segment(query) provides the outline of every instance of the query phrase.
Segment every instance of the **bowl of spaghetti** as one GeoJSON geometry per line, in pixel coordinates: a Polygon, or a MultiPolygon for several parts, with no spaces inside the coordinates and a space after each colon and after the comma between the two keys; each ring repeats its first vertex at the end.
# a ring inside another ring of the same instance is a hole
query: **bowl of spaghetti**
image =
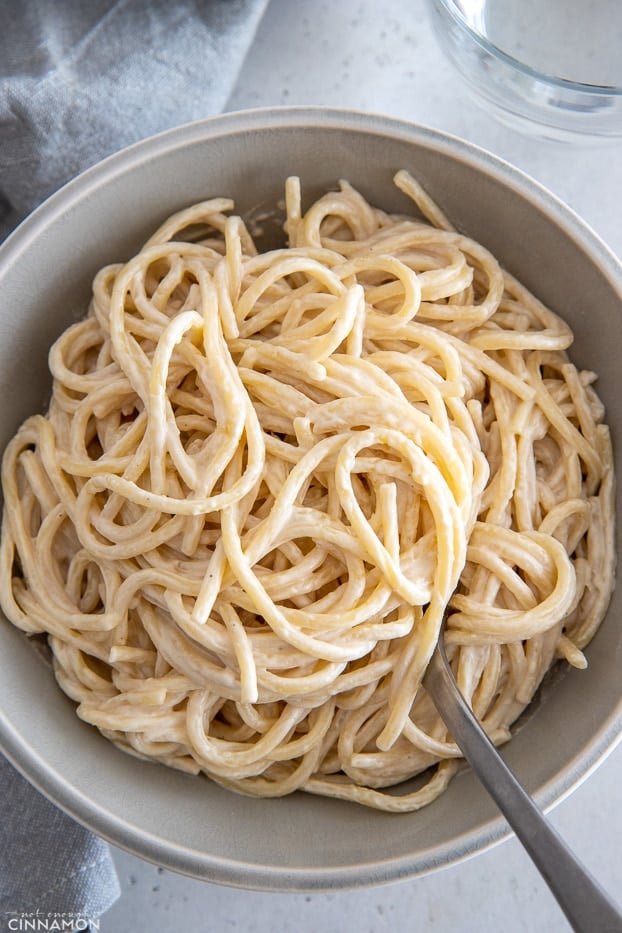
{"type": "Polygon", "coordinates": [[[453,137],[382,117],[320,108],[285,108],[232,114],[175,129],[113,156],[67,185],[24,222],[0,250],[2,416],[2,471],[0,743],[5,754],[43,793],[98,834],[150,860],[197,877],[250,888],[297,890],[366,885],[429,872],[482,850],[505,837],[504,823],[467,767],[421,683],[445,614],[447,647],[462,691],[526,788],[548,809],[570,792],[615,745],[621,733],[619,594],[615,587],[616,515],[614,464],[622,432],[615,380],[622,351],[622,269],[606,247],[567,207],[513,167],[453,137]]]}

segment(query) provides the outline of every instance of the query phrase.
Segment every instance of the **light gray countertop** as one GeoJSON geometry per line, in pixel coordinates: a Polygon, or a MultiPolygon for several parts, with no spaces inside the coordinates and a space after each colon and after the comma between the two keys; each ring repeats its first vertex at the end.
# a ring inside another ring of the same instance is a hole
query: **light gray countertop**
{"type": "MultiPolygon", "coordinates": [[[[229,110],[286,104],[320,104],[379,112],[427,125],[458,135],[503,157],[544,184],[578,212],[618,255],[622,255],[622,218],[619,195],[622,188],[622,143],[559,143],[531,137],[502,124],[471,101],[440,52],[429,25],[424,0],[272,0],[228,105],[229,110]]],[[[483,854],[432,875],[379,888],[353,892],[301,894],[269,894],[228,889],[178,876],[120,851],[114,852],[123,890],[121,900],[99,921],[102,933],[224,933],[231,930],[246,933],[394,933],[398,931],[552,933],[569,929],[550,893],[518,843],[512,839],[483,854]]],[[[622,894],[622,749],[620,745],[586,782],[552,812],[551,821],[604,886],[619,900],[622,894]]]]}

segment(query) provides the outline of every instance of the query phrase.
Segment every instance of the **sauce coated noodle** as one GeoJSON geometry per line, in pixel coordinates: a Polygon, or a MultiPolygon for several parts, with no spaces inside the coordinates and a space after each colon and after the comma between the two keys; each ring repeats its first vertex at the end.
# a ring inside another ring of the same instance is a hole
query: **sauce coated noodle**
{"type": "Polygon", "coordinates": [[[3,460],[4,514],[1,553],[1,605],[8,618],[27,633],[48,633],[58,684],[78,703],[77,714],[126,751],[209,777],[240,792],[273,797],[301,789],[395,811],[415,810],[439,796],[455,773],[460,754],[420,683],[449,601],[447,646],[460,686],[492,740],[500,744],[557,657],[583,668],[583,650],[604,616],[614,579],[612,452],[592,373],[578,371],[565,354],[573,338],[568,326],[502,269],[489,251],[456,231],[410,175],[401,170],[395,180],[426,220],[389,215],[371,206],[346,182],[302,212],[298,179],[286,181],[288,247],[261,254],[227,198],[206,201],[169,218],[129,263],[104,267],[95,278],[89,315],[64,333],[49,352],[54,385],[49,413],[28,418],[8,447],[3,460]],[[415,789],[382,790],[424,772],[427,779],[415,789]]]}

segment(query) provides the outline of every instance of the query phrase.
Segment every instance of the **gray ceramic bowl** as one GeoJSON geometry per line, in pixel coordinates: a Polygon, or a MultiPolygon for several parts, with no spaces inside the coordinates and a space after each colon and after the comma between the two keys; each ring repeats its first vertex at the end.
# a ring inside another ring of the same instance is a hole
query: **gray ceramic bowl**
{"type": "MultiPolygon", "coordinates": [[[[92,276],[101,265],[126,258],[167,214],[185,204],[214,195],[232,195],[242,213],[274,204],[282,195],[285,176],[298,173],[308,199],[345,176],[373,202],[393,211],[408,205],[392,184],[392,174],[401,166],[414,172],[459,227],[494,250],[503,263],[571,323],[576,333],[575,361],[602,374],[599,383],[621,463],[622,407],[619,403],[619,375],[622,356],[622,268],[602,244],[571,211],[529,179],[506,164],[454,138],[380,117],[311,108],[233,114],[173,130],[111,157],[64,188],[31,216],[0,250],[0,444],[1,448],[25,416],[42,408],[49,384],[45,359],[50,342],[86,308],[92,276]]],[[[206,781],[123,755],[75,715],[72,703],[60,692],[46,663],[14,627],[0,623],[0,745],[17,767],[53,801],[104,837],[149,860],[201,878],[250,888],[302,890],[365,885],[418,875],[459,861],[505,837],[505,825],[475,777],[466,769],[435,804],[417,814],[393,815],[302,794],[276,800],[256,800],[234,795],[206,781]]],[[[591,771],[621,736],[622,594],[618,588],[608,616],[588,650],[588,670],[567,673],[503,753],[527,789],[547,808],[560,800],[591,771]]]]}

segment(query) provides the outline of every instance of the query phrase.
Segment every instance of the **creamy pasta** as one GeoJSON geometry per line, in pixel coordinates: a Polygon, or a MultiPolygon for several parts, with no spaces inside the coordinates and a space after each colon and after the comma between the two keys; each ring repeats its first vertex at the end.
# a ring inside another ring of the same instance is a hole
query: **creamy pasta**
{"type": "Polygon", "coordinates": [[[48,413],[28,418],[10,443],[3,458],[4,515],[0,556],[0,600],[7,619],[29,634],[47,633],[58,683],[77,704],[78,715],[127,752],[208,777],[242,793],[276,797],[298,789],[396,811],[418,810],[443,792],[458,767],[460,754],[421,683],[447,612],[446,646],[461,689],[493,742],[502,743],[556,658],[584,668],[586,647],[604,616],[614,579],[612,451],[592,373],[577,370],[565,353],[573,338],[567,325],[502,268],[487,249],[458,232],[408,173],[399,171],[394,183],[414,201],[413,217],[390,215],[371,205],[346,181],[303,211],[298,178],[286,181],[286,247],[261,253],[228,198],[209,199],[169,218],[129,262],[104,267],[95,277],[89,313],[62,334],[49,353],[53,390],[48,413]]]}

